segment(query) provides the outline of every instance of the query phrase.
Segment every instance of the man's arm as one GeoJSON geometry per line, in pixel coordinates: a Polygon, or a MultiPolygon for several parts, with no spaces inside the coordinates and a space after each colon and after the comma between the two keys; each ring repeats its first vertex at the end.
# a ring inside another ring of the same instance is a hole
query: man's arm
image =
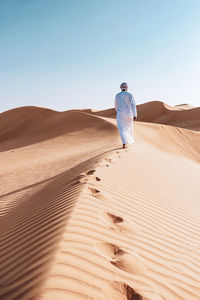
{"type": "Polygon", "coordinates": [[[115,106],[115,110],[117,111],[118,104],[117,101],[117,97],[115,97],[115,104],[114,102],[115,106]]]}
{"type": "Polygon", "coordinates": [[[137,110],[134,98],[131,94],[131,108],[133,116],[133,119],[136,120],[137,118],[137,110]]]}

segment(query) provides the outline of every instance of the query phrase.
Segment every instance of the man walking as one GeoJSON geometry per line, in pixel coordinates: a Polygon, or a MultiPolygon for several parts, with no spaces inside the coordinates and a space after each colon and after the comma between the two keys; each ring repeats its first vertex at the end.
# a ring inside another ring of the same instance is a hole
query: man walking
{"type": "Polygon", "coordinates": [[[134,98],[132,94],[128,92],[128,85],[125,81],[120,85],[121,91],[121,92],[116,95],[115,98],[115,107],[117,114],[117,124],[120,134],[121,139],[123,144],[123,148],[127,148],[127,144],[131,144],[134,143],[133,124],[133,120],[136,120],[137,116],[137,111],[135,102],[134,98]]]}

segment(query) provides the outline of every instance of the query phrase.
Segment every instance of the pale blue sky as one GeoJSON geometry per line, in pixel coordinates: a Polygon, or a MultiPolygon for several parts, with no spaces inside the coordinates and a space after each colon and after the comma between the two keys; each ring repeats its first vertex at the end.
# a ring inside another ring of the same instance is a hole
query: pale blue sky
{"type": "Polygon", "coordinates": [[[11,108],[26,105],[33,105],[46,107],[58,110],[66,110],[76,108],[88,108],[105,109],[113,106],[114,96],[119,90],[120,82],[128,81],[130,91],[134,94],[137,104],[154,100],[163,101],[171,105],[187,103],[200,107],[200,0],[72,0],[0,0],[0,112],[11,108]]]}

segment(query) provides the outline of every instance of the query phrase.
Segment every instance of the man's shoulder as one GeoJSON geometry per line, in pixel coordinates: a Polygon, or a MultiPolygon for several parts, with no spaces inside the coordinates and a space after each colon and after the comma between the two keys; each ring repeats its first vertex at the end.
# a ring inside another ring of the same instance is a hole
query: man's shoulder
{"type": "Polygon", "coordinates": [[[116,97],[122,94],[122,92],[120,92],[116,94],[116,97]]]}
{"type": "Polygon", "coordinates": [[[126,91],[122,91],[118,93],[117,92],[116,96],[121,95],[127,95],[132,96],[132,94],[126,91]]]}
{"type": "Polygon", "coordinates": [[[126,92],[128,96],[133,97],[132,93],[128,92],[126,92]]]}
{"type": "Polygon", "coordinates": [[[124,96],[128,96],[131,100],[133,97],[132,93],[125,91],[126,92],[123,91],[118,93],[117,93],[115,97],[119,97],[123,95],[124,96]]]}

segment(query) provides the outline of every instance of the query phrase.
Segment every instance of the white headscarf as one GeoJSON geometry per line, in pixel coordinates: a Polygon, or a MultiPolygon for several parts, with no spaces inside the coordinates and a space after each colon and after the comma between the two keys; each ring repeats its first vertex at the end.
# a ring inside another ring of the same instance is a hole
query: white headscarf
{"type": "Polygon", "coordinates": [[[125,82],[123,82],[120,86],[121,89],[128,89],[128,84],[125,82]]]}

